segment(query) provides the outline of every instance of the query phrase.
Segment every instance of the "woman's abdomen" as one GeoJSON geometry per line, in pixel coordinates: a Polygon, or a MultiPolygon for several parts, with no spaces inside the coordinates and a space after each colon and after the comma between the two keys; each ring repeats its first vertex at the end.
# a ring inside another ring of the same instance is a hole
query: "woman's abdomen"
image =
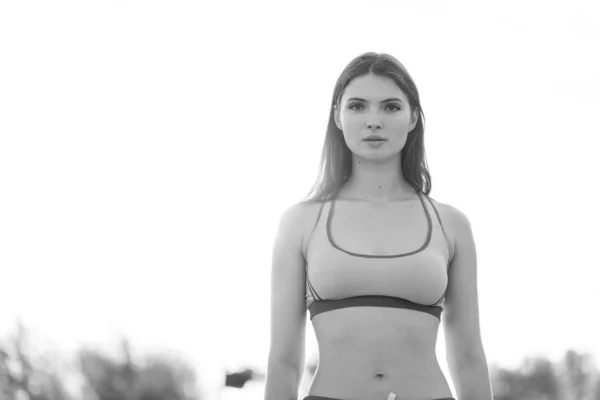
{"type": "Polygon", "coordinates": [[[451,396],[450,389],[436,358],[435,350],[439,320],[433,316],[411,310],[384,308],[353,307],[331,311],[316,317],[312,320],[319,348],[319,358],[318,367],[309,388],[308,394],[344,399],[386,399],[391,391],[399,398],[421,397],[439,398],[451,396]]]}

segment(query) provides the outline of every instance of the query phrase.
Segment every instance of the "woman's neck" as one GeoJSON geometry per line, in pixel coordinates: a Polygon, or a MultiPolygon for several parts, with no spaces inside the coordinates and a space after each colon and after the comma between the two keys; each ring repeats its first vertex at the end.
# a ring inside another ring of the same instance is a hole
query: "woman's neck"
{"type": "Polygon", "coordinates": [[[386,185],[382,183],[374,182],[365,182],[362,184],[358,184],[350,177],[347,182],[343,185],[338,194],[337,198],[368,201],[374,203],[386,203],[394,201],[412,200],[419,198],[414,188],[404,181],[386,185]]]}

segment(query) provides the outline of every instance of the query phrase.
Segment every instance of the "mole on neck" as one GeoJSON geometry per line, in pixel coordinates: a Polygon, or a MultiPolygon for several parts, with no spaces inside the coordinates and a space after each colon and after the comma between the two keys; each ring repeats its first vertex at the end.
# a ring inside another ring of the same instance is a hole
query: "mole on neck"
{"type": "Polygon", "coordinates": [[[401,185],[386,191],[382,185],[377,185],[374,190],[367,190],[354,187],[350,185],[347,185],[339,191],[337,199],[358,200],[367,201],[376,204],[384,204],[399,201],[406,201],[418,199],[418,195],[412,187],[402,189],[401,185]]]}

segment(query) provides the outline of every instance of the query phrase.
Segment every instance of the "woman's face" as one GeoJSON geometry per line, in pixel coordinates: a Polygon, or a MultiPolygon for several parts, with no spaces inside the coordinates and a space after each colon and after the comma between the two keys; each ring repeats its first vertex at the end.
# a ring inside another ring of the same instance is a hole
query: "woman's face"
{"type": "Polygon", "coordinates": [[[335,108],[334,116],[336,124],[343,133],[346,144],[354,154],[367,159],[380,159],[394,156],[400,152],[404,146],[409,132],[415,127],[418,119],[417,111],[411,112],[408,99],[404,93],[395,83],[392,79],[369,74],[353,79],[345,89],[339,103],[335,108]],[[384,142],[371,142],[363,140],[371,135],[378,135],[384,138],[384,142]]]}

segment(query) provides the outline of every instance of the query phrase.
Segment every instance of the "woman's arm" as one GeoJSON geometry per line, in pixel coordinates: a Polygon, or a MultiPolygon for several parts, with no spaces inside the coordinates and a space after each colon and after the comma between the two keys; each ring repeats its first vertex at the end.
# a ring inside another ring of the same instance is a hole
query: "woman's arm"
{"type": "Polygon", "coordinates": [[[302,219],[303,215],[303,203],[298,203],[286,210],[281,216],[278,227],[273,250],[271,277],[271,306],[270,347],[265,387],[265,400],[297,400],[300,384],[304,369],[306,316],[305,299],[305,261],[302,251],[303,229],[302,219]]]}
{"type": "Polygon", "coordinates": [[[469,221],[465,214],[453,207],[446,206],[446,214],[455,244],[453,257],[449,269],[449,284],[447,292],[443,317],[444,332],[446,347],[446,357],[454,386],[459,400],[492,400],[492,390],[487,363],[480,332],[477,281],[477,267],[476,250],[473,235],[469,221]]]}

